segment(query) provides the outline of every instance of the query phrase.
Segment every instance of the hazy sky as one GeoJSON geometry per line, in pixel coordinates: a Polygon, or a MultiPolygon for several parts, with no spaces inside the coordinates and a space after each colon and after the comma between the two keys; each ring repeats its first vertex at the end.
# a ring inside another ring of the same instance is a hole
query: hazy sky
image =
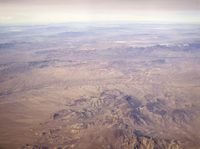
{"type": "Polygon", "coordinates": [[[200,22],[200,0],[0,0],[0,23],[55,23],[73,21],[145,21],[168,22],[186,22],[190,23],[195,22],[200,22]]]}

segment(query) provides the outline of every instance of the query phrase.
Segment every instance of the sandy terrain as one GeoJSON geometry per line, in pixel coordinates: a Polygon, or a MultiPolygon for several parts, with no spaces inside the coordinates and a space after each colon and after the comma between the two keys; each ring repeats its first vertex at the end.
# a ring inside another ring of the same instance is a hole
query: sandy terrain
{"type": "Polygon", "coordinates": [[[60,25],[38,26],[2,26],[0,30],[0,148],[6,149],[21,148],[32,148],[37,149],[41,148],[86,149],[160,149],[200,149],[200,133],[199,129],[200,123],[200,73],[199,69],[200,59],[200,28],[196,25],[157,25],[131,24],[114,25],[82,24],[74,26],[72,24],[64,24],[60,25]],[[17,28],[17,32],[12,31],[17,28]]]}

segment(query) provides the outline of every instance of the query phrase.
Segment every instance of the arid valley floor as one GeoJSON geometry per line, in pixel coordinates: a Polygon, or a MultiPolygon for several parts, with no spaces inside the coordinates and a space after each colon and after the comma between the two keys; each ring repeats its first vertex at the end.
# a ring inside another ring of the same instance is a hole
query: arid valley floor
{"type": "Polygon", "coordinates": [[[0,26],[0,149],[6,149],[74,149],[200,149],[200,25],[150,24],[85,24],[62,24],[27,26],[0,26]]]}

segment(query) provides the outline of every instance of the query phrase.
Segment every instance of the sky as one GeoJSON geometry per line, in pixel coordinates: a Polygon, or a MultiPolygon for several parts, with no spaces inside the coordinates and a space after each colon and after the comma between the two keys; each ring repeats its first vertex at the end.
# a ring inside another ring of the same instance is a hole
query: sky
{"type": "Polygon", "coordinates": [[[75,22],[107,21],[105,22],[114,21],[121,21],[150,22],[155,22],[192,23],[200,23],[200,0],[33,0],[0,0],[0,24],[19,24],[28,23],[33,24],[52,23],[75,22]]]}

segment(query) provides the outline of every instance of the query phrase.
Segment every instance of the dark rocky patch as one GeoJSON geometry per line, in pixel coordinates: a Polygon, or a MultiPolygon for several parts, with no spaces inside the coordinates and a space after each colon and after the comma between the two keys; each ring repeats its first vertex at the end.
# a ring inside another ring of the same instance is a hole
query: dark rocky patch
{"type": "Polygon", "coordinates": [[[1,43],[0,45],[0,49],[6,49],[13,48],[15,45],[15,43],[1,43]]]}
{"type": "Polygon", "coordinates": [[[50,62],[51,61],[45,60],[41,61],[33,61],[28,63],[28,64],[30,67],[34,67],[43,68],[48,66],[50,62]]]}
{"type": "Polygon", "coordinates": [[[138,110],[134,110],[130,113],[130,117],[133,119],[134,123],[135,124],[139,125],[143,125],[147,124],[151,122],[149,118],[147,118],[149,117],[143,114],[139,111],[138,110]]]}
{"type": "Polygon", "coordinates": [[[166,62],[166,60],[164,59],[160,59],[156,60],[153,60],[152,63],[155,64],[165,64],[166,62]]]}
{"type": "Polygon", "coordinates": [[[193,112],[189,110],[185,109],[176,109],[172,111],[172,119],[175,123],[182,124],[183,123],[187,123],[191,121],[193,117],[193,112]]]}
{"type": "Polygon", "coordinates": [[[128,95],[124,97],[124,98],[133,109],[134,107],[134,109],[139,107],[140,105],[141,107],[141,102],[137,99],[134,97],[128,95]]]}
{"type": "Polygon", "coordinates": [[[165,103],[165,102],[160,99],[158,99],[154,102],[149,101],[146,105],[147,109],[151,112],[155,113],[156,114],[160,114],[158,115],[165,116],[163,115],[167,114],[167,109],[166,111],[167,107],[165,103]]]}
{"type": "Polygon", "coordinates": [[[59,113],[54,113],[53,116],[54,121],[55,120],[60,116],[59,113]]]}
{"type": "Polygon", "coordinates": [[[4,92],[0,92],[0,96],[6,96],[12,94],[12,91],[8,91],[4,92]]]}

